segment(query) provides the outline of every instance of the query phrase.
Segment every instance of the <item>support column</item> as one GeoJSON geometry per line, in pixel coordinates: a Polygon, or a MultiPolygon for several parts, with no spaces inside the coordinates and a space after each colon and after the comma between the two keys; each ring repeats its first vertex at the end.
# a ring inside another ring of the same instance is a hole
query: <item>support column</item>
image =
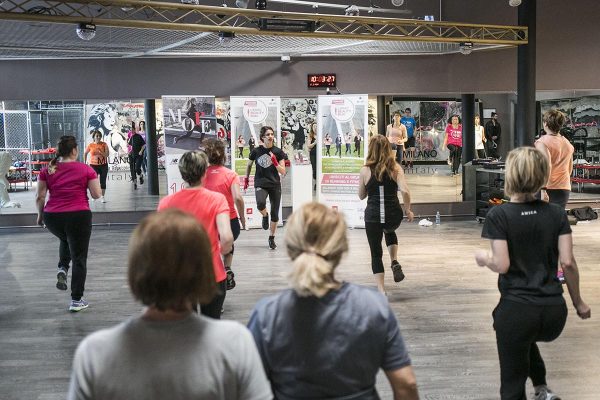
{"type": "Polygon", "coordinates": [[[377,96],[377,129],[379,134],[385,135],[387,123],[385,115],[386,115],[386,107],[385,96],[377,96]]]}
{"type": "Polygon", "coordinates": [[[528,44],[524,45],[518,46],[518,76],[516,124],[516,129],[515,142],[517,146],[528,146],[533,145],[536,129],[535,117],[536,117],[535,93],[536,83],[536,0],[524,0],[518,8],[518,23],[519,25],[528,27],[528,44]]]}
{"type": "Polygon", "coordinates": [[[158,169],[157,150],[156,123],[155,99],[144,100],[146,128],[146,142],[147,164],[147,186],[149,195],[159,195],[158,169]]]}
{"type": "Polygon", "coordinates": [[[474,126],[475,102],[474,94],[461,94],[462,122],[462,139],[463,143],[462,156],[462,163],[463,165],[468,162],[473,160],[475,153],[475,130],[474,126]]]}

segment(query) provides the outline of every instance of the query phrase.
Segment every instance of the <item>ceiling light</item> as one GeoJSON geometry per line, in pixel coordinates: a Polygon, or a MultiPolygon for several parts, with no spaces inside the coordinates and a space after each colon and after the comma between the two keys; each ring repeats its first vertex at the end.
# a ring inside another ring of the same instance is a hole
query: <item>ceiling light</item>
{"type": "Polygon", "coordinates": [[[248,6],[249,0],[236,0],[235,3],[236,7],[241,8],[247,8],[248,6]]]}
{"type": "Polygon", "coordinates": [[[509,5],[512,7],[517,7],[521,5],[522,1],[523,0],[509,0],[509,5]]]}
{"type": "Polygon", "coordinates": [[[229,32],[222,31],[218,32],[219,39],[219,43],[223,46],[229,46],[235,37],[235,33],[233,32],[229,32]]]}
{"type": "Polygon", "coordinates": [[[180,0],[182,4],[193,5],[198,5],[200,4],[199,0],[180,0]]]}
{"type": "Polygon", "coordinates": [[[355,5],[350,5],[352,6],[348,6],[345,10],[345,15],[348,16],[359,16],[360,11],[358,7],[355,5]]]}
{"type": "Polygon", "coordinates": [[[91,23],[79,23],[77,29],[76,27],[76,32],[79,38],[83,40],[90,40],[94,38],[96,34],[96,25],[95,25],[91,23]]]}
{"type": "Polygon", "coordinates": [[[255,4],[255,8],[259,10],[263,10],[267,9],[267,0],[256,0],[255,4]]]}
{"type": "Polygon", "coordinates": [[[459,45],[460,52],[464,55],[470,55],[473,49],[473,43],[471,42],[461,42],[459,45]]]}
{"type": "Polygon", "coordinates": [[[404,0],[391,0],[392,5],[397,6],[395,7],[399,7],[403,5],[404,4],[404,0]]]}

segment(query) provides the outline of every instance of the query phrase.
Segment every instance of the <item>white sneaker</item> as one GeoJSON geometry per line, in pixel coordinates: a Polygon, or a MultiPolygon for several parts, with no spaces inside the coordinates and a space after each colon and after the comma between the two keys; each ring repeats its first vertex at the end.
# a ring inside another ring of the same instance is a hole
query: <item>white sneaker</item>
{"type": "Polygon", "coordinates": [[[433,222],[428,220],[429,219],[421,219],[418,224],[419,226],[428,227],[433,225],[433,222]]]}
{"type": "Polygon", "coordinates": [[[560,397],[553,393],[548,387],[542,389],[535,393],[535,397],[533,398],[536,400],[561,400],[560,397]]]}
{"type": "Polygon", "coordinates": [[[106,201],[103,195],[101,198],[101,202],[104,203],[106,203],[106,201]]]}

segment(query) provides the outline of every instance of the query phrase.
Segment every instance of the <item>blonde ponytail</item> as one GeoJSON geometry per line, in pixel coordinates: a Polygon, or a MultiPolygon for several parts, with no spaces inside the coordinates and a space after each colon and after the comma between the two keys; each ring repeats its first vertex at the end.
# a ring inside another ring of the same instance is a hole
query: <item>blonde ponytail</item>
{"type": "Polygon", "coordinates": [[[311,296],[322,297],[331,290],[340,286],[339,282],[335,280],[334,271],[348,247],[346,235],[346,225],[342,215],[322,204],[313,202],[302,207],[291,216],[287,225],[285,239],[288,254],[293,261],[293,270],[289,275],[290,283],[299,296],[311,296]]]}

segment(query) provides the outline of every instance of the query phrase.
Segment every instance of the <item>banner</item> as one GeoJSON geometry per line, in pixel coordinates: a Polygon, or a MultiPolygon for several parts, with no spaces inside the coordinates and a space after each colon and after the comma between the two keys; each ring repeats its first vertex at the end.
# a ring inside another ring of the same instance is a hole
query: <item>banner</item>
{"type": "Polygon", "coordinates": [[[348,227],[364,227],[364,211],[367,201],[358,199],[358,186],[360,169],[364,164],[368,143],[368,95],[343,95],[337,96],[330,95],[318,97],[318,107],[317,188],[317,194],[319,201],[344,213],[348,227]]]}
{"type": "Polygon", "coordinates": [[[163,135],[166,156],[167,194],[173,194],[187,186],[181,177],[178,167],[179,159],[186,151],[202,149],[205,140],[217,137],[216,128],[215,101],[214,96],[162,96],[163,116],[163,135]]]}
{"type": "MultiPolygon", "coordinates": [[[[275,146],[282,148],[281,143],[280,120],[280,107],[281,103],[279,97],[230,97],[231,132],[231,161],[232,169],[237,172],[240,178],[240,187],[243,189],[247,166],[249,161],[248,157],[251,151],[260,144],[259,136],[261,127],[270,126],[274,129],[275,137],[275,146]]],[[[257,166],[253,165],[247,191],[241,191],[245,203],[246,225],[249,229],[261,227],[262,217],[256,206],[254,183],[254,174],[257,166]]],[[[271,208],[267,200],[267,211],[271,208]]],[[[281,217],[281,207],[279,213],[281,217]]]]}
{"type": "Polygon", "coordinates": [[[106,142],[109,148],[109,156],[108,163],[110,171],[118,171],[129,172],[129,167],[127,141],[128,132],[131,130],[131,123],[134,122],[138,127],[140,122],[144,120],[144,103],[134,103],[123,101],[114,101],[116,102],[98,103],[87,103],[85,109],[86,112],[85,117],[87,122],[85,140],[85,144],[81,150],[85,150],[88,144],[92,142],[90,131],[97,130],[101,132],[103,136],[103,141],[106,142]]]}

